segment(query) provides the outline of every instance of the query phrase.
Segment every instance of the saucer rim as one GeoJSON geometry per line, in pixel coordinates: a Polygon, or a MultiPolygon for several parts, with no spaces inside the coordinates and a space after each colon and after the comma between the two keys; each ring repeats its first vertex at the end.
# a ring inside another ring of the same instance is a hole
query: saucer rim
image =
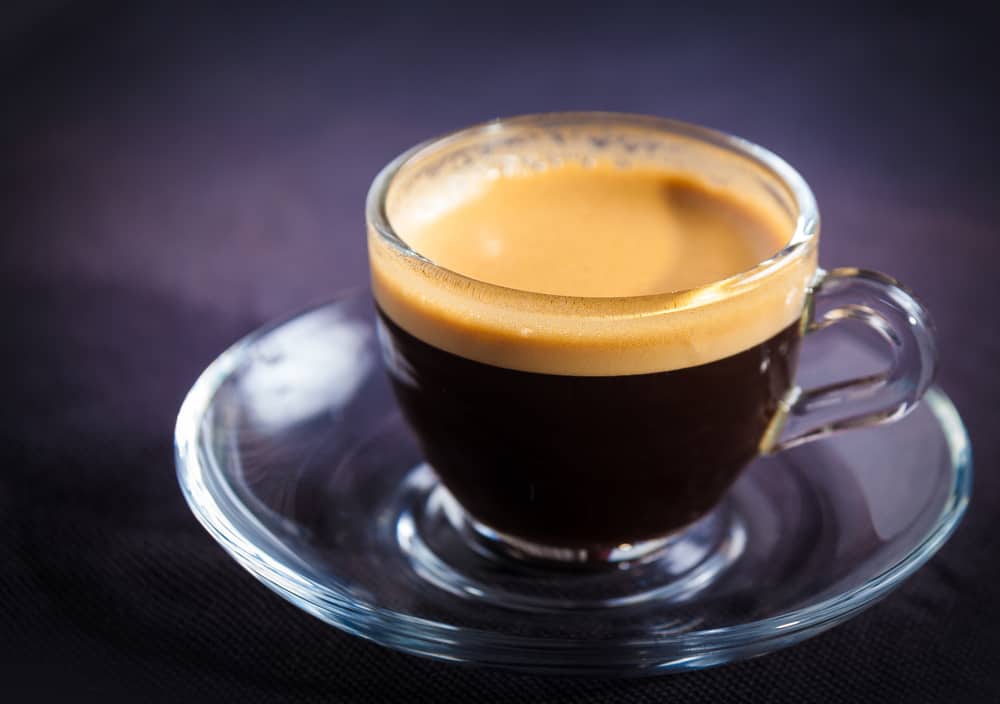
{"type": "Polygon", "coordinates": [[[327,308],[344,305],[370,295],[365,287],[354,287],[324,301],[265,324],[234,343],[205,368],[186,395],[178,413],[174,436],[177,478],[188,507],[205,529],[235,560],[269,588],[307,612],[344,631],[394,649],[439,660],[496,666],[536,672],[599,671],[621,673],[623,668],[639,673],[702,668],[772,651],[820,633],[848,619],[885,597],[931,558],[950,537],[961,520],[970,501],[973,475],[971,444],[966,429],[952,400],[936,385],[929,388],[920,404],[927,404],[947,443],[952,476],[948,497],[933,528],[905,556],[856,587],[811,605],[747,623],[694,631],[592,643],[566,638],[535,638],[458,626],[398,612],[357,600],[342,583],[338,590],[309,576],[314,570],[261,523],[219,476],[218,468],[198,452],[202,418],[224,381],[239,368],[244,351],[271,332],[299,318],[327,308]],[[566,665],[565,652],[572,650],[574,665],[566,665]],[[645,649],[641,660],[635,657],[635,649],[645,649]],[[478,651],[489,652],[488,658],[475,657],[478,651]],[[229,511],[238,513],[240,526],[229,511]],[[221,498],[210,486],[220,489],[221,498]]]}

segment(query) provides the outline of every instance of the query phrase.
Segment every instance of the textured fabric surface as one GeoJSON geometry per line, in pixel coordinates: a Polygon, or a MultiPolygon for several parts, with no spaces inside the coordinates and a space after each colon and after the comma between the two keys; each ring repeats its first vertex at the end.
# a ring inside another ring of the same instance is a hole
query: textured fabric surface
{"type": "Polygon", "coordinates": [[[1000,506],[1000,359],[996,108],[998,54],[986,14],[946,3],[937,8],[808,14],[791,6],[763,11],[755,4],[676,9],[611,4],[606,10],[497,4],[481,10],[363,4],[363,8],[152,5],[54,2],[35,23],[21,21],[4,37],[3,179],[0,299],[5,315],[0,371],[0,697],[5,701],[286,701],[807,702],[1000,700],[1000,572],[994,523],[1000,506]],[[425,137],[498,115],[580,108],[653,113],[708,124],[769,146],[795,164],[814,187],[824,216],[823,265],[859,265],[891,272],[912,286],[935,315],[941,340],[941,385],[955,399],[972,435],[977,473],[971,510],[950,543],[924,568],[882,603],[846,624],[792,649],[725,668],[648,680],[623,681],[530,677],[429,662],[388,651],[330,628],[273,595],[232,562],[189,515],[176,484],[172,452],[173,421],[183,395],[203,367],[222,349],[255,326],[366,280],[362,202],[376,169],[401,150],[425,137]]]}

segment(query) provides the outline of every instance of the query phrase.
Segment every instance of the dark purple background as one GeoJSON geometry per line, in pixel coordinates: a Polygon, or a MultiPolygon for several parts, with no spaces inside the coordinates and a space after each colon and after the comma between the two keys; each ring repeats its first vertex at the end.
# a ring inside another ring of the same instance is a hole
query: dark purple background
{"type": "Polygon", "coordinates": [[[996,103],[998,52],[988,16],[955,4],[864,13],[844,7],[810,16],[792,6],[764,11],[755,4],[678,9],[612,3],[604,10],[494,4],[475,11],[434,3],[406,10],[367,1],[360,10],[284,7],[50,3],[5,25],[0,49],[6,89],[0,116],[4,185],[0,281],[4,319],[0,432],[0,691],[33,692],[41,702],[67,692],[78,700],[193,701],[699,701],[975,701],[1000,699],[1000,572],[994,524],[1000,508],[1000,368],[996,103]],[[972,509],[955,536],[936,558],[882,604],[836,630],[790,650],[721,669],[647,681],[610,681],[536,678],[436,664],[387,651],[327,627],[275,597],[227,558],[187,512],[175,483],[171,442],[174,415],[189,384],[214,355],[255,326],[366,280],[362,201],[375,171],[400,150],[431,135],[496,116],[559,109],[600,109],[653,113],[706,124],[764,143],[798,167],[813,187],[823,210],[823,265],[861,265],[891,272],[913,287],[936,316],[941,339],[941,384],[955,399],[972,435],[978,472],[972,509]]]}

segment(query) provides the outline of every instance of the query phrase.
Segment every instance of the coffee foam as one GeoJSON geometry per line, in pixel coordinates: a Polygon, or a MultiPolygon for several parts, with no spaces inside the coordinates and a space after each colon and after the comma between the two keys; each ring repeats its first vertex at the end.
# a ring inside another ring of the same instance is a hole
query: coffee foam
{"type": "MultiPolygon", "coordinates": [[[[816,236],[806,236],[748,273],[692,290],[624,298],[591,298],[558,296],[514,290],[474,280],[437,266],[381,234],[369,222],[368,237],[373,292],[380,308],[400,326],[424,342],[460,356],[495,366],[531,372],[581,376],[605,376],[649,373],[687,368],[739,353],[772,337],[801,318],[809,283],[816,272],[816,236]]],[[[452,166],[418,169],[416,178],[403,179],[386,194],[386,213],[395,231],[405,240],[407,228],[422,225],[456,203],[482,192],[490,179],[539,167],[549,157],[528,159],[522,154],[485,169],[474,159],[450,157],[452,166]]],[[[707,184],[715,191],[729,191],[734,200],[749,203],[746,193],[753,195],[753,206],[773,223],[781,223],[790,238],[796,224],[786,195],[773,187],[773,176],[755,164],[713,147],[693,142],[683,147],[709,151],[717,172],[725,175],[707,184]]],[[[638,161],[633,157],[622,165],[657,166],[657,160],[638,161]]],[[[676,163],[677,149],[669,150],[676,163]]]]}

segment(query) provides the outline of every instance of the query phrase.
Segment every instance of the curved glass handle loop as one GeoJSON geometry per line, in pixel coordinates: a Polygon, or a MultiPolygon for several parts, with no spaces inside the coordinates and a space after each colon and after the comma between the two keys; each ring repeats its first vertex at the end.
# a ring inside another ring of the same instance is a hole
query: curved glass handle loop
{"type": "Polygon", "coordinates": [[[849,321],[859,322],[873,330],[886,342],[889,364],[886,371],[811,389],[793,388],[783,401],[778,421],[763,442],[765,452],[776,452],[847,429],[876,425],[901,418],[917,404],[933,380],[937,359],[933,325],[926,309],[895,279],[877,272],[852,268],[839,268],[828,272],[820,271],[813,286],[805,319],[807,334],[849,321]]]}

